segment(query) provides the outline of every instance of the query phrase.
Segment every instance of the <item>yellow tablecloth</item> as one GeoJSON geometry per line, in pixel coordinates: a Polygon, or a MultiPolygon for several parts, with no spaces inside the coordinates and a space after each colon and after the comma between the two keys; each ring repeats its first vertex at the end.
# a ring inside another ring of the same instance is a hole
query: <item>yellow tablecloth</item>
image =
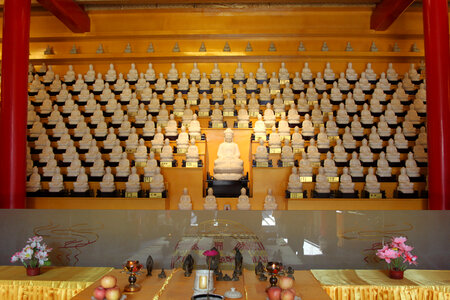
{"type": "Polygon", "coordinates": [[[112,268],[104,267],[47,267],[41,269],[41,275],[31,277],[27,276],[25,268],[20,266],[0,266],[0,300],[16,300],[20,299],[33,300],[66,300],[70,299],[75,295],[85,289],[94,282],[104,275],[112,270],[112,268]]]}
{"type": "Polygon", "coordinates": [[[310,270],[328,294],[334,300],[450,300],[450,271],[432,270],[406,270],[403,280],[390,279],[387,275],[387,271],[375,270],[310,270]]]}

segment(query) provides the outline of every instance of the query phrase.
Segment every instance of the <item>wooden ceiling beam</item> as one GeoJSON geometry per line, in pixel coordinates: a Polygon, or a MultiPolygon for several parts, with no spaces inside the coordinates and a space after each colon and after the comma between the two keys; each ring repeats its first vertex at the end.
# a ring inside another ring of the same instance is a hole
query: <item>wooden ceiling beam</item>
{"type": "Polygon", "coordinates": [[[52,13],[62,22],[74,33],[82,33],[90,31],[90,19],[88,15],[84,9],[73,0],[38,0],[39,3],[46,9],[52,13]]]}
{"type": "Polygon", "coordinates": [[[392,23],[415,1],[413,0],[384,0],[378,4],[373,11],[371,17],[370,24],[370,28],[377,31],[382,31],[387,30],[392,23]]]}

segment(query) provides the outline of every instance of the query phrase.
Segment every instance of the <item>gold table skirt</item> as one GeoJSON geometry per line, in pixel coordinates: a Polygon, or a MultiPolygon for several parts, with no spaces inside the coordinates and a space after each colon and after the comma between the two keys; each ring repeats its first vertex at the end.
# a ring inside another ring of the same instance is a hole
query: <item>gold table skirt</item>
{"type": "Polygon", "coordinates": [[[333,300],[450,300],[450,271],[432,270],[406,270],[402,280],[390,279],[387,275],[387,271],[375,270],[311,270],[316,279],[320,282],[323,288],[333,300]]]}
{"type": "Polygon", "coordinates": [[[91,267],[87,268],[79,267],[47,267],[41,268],[41,275],[37,276],[27,276],[25,268],[21,266],[0,266],[0,300],[16,300],[20,299],[33,300],[68,300],[86,288],[101,277],[112,270],[112,268],[102,267],[91,267]]]}

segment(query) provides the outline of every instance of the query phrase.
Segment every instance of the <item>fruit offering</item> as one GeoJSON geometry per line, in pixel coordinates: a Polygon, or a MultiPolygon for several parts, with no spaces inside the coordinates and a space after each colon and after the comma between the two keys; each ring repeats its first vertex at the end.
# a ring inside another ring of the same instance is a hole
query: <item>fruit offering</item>
{"type": "Polygon", "coordinates": [[[269,300],[294,300],[296,295],[295,289],[293,288],[294,284],[294,279],[289,277],[280,277],[278,281],[279,286],[274,286],[270,287],[266,290],[268,297],[269,300]]]}
{"type": "Polygon", "coordinates": [[[95,289],[93,293],[93,297],[98,300],[119,300],[121,297],[120,289],[117,285],[117,278],[114,276],[110,275],[106,275],[101,278],[100,282],[100,286],[99,286],[95,289]]]}

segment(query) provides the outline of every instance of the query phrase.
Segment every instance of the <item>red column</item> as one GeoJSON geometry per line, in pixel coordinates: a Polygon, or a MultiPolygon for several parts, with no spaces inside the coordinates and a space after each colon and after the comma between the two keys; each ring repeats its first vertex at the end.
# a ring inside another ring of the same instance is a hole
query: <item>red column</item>
{"type": "Polygon", "coordinates": [[[2,66],[2,77],[0,125],[0,208],[25,208],[26,204],[25,196],[26,172],[26,129],[27,107],[27,81],[29,46],[30,14],[30,0],[5,0],[3,12],[2,66]]]}
{"type": "Polygon", "coordinates": [[[447,0],[423,0],[423,17],[425,42],[427,93],[428,127],[428,159],[429,175],[428,179],[429,189],[429,209],[439,210],[450,209],[450,121],[449,88],[449,36],[448,5],[447,0]]]}

